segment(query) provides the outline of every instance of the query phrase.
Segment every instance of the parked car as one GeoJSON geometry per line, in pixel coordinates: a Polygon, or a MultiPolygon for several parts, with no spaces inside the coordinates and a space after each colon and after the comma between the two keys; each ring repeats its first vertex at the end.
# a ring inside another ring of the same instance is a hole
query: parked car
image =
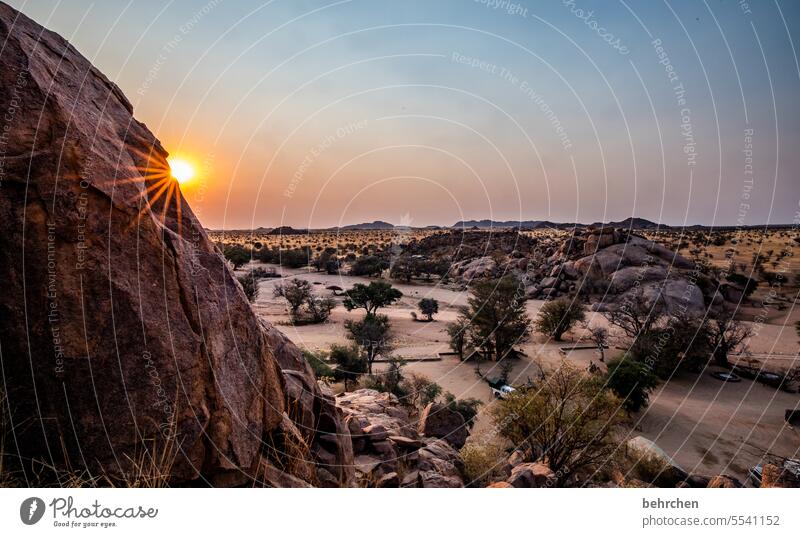
{"type": "Polygon", "coordinates": [[[504,399],[512,393],[516,391],[512,386],[508,385],[502,380],[498,378],[491,378],[486,380],[492,391],[493,396],[496,398],[500,398],[504,399]]]}

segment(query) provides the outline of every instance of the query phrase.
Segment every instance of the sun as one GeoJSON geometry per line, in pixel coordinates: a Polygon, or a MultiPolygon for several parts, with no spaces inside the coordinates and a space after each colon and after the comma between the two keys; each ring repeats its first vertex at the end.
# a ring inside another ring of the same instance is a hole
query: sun
{"type": "Polygon", "coordinates": [[[176,179],[179,184],[184,184],[193,178],[195,174],[195,171],[192,165],[186,160],[179,158],[173,158],[171,157],[167,159],[169,164],[172,177],[176,179]]]}

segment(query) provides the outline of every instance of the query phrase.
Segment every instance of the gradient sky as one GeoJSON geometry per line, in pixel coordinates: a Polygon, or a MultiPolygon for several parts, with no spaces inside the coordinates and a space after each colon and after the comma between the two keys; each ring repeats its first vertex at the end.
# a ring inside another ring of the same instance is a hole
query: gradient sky
{"type": "Polygon", "coordinates": [[[420,1],[72,0],[66,1],[22,0],[9,3],[69,40],[128,95],[138,119],[146,123],[170,152],[191,158],[202,172],[183,190],[205,227],[234,229],[264,226],[326,227],[378,219],[417,226],[450,225],[462,219],[581,221],[618,220],[634,215],[669,224],[747,225],[794,222],[800,200],[800,71],[794,45],[800,43],[800,1],[753,1],[747,10],[736,0],[674,1],[420,1]],[[752,129],[752,161],[744,152],[748,129],[752,129]],[[667,62],[677,77],[669,80],[667,62]]]}

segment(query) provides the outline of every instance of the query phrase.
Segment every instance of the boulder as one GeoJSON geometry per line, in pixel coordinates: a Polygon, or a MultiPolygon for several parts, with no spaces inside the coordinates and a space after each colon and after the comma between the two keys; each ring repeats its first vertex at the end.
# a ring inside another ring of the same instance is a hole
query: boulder
{"type": "Polygon", "coordinates": [[[419,434],[438,438],[442,438],[458,449],[464,446],[468,433],[466,425],[462,416],[445,405],[437,403],[430,403],[423,411],[420,415],[418,429],[419,434]]]}
{"type": "Polygon", "coordinates": [[[558,278],[554,277],[547,277],[542,279],[539,283],[539,287],[544,288],[550,288],[555,287],[557,286],[559,282],[558,278]]]}
{"type": "Polygon", "coordinates": [[[514,488],[513,485],[512,485],[507,482],[501,481],[502,482],[497,482],[489,484],[486,488],[514,488]]]}
{"type": "Polygon", "coordinates": [[[707,488],[741,488],[742,484],[734,477],[722,474],[711,478],[708,483],[707,488]]]}
{"type": "Polygon", "coordinates": [[[555,475],[547,465],[542,463],[537,462],[535,463],[521,463],[514,467],[508,480],[508,483],[515,488],[543,488],[555,485],[555,475]]]}
{"type": "MultiPolygon", "coordinates": [[[[166,452],[171,484],[245,485],[259,482],[279,486],[299,486],[316,480],[314,469],[291,460],[285,448],[292,448],[299,459],[315,460],[307,445],[317,434],[308,429],[323,420],[326,433],[344,432],[331,398],[320,393],[307,366],[298,362],[293,373],[282,373],[281,360],[294,361],[300,352],[289,342],[278,338],[255,316],[241,287],[170,176],[166,150],[145,125],[133,119],[132,106],[120,90],[64,39],[6,5],[0,2],[0,37],[4,44],[0,60],[0,108],[14,115],[6,124],[0,197],[0,277],[7,287],[0,297],[0,344],[9,405],[15,420],[29,424],[16,430],[15,455],[26,461],[44,461],[56,467],[124,480],[145,448],[166,452]],[[298,412],[286,405],[289,400],[299,402],[298,412]]],[[[335,456],[337,464],[347,465],[346,436],[335,456]]],[[[340,473],[337,482],[348,482],[340,473]]]]}

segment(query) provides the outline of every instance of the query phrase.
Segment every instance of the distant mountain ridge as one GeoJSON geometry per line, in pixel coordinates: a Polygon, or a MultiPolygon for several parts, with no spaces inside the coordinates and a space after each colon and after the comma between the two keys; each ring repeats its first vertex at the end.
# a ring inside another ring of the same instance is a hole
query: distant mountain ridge
{"type": "Polygon", "coordinates": [[[496,221],[488,219],[460,221],[450,227],[455,228],[471,228],[476,227],[481,229],[492,228],[510,228],[533,229],[551,228],[560,229],[568,229],[576,227],[609,227],[639,229],[653,229],[660,228],[667,229],[671,226],[661,225],[643,218],[630,217],[618,222],[610,222],[606,223],[598,222],[592,224],[572,223],[558,223],[550,221],[535,220],[515,221],[496,221]]]}

